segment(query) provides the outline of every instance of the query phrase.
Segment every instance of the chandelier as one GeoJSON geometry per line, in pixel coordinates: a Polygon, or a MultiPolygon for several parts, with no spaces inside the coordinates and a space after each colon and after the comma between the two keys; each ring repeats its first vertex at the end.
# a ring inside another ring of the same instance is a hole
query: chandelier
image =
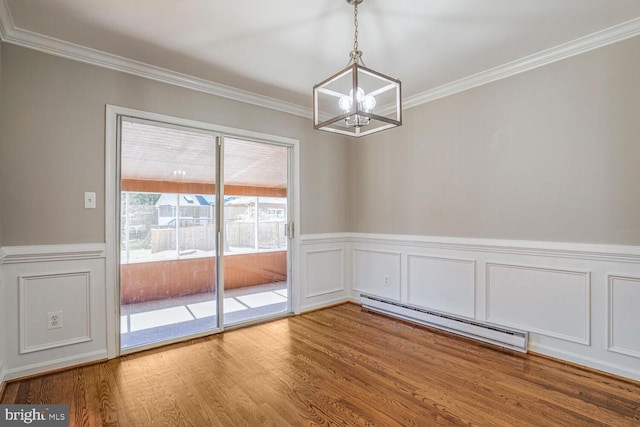
{"type": "Polygon", "coordinates": [[[347,67],[313,87],[313,108],[314,128],[321,130],[358,137],[367,135],[401,125],[402,120],[401,101],[401,82],[366,67],[362,59],[362,53],[358,48],[358,6],[364,0],[345,0],[354,6],[354,44],[347,67]]]}

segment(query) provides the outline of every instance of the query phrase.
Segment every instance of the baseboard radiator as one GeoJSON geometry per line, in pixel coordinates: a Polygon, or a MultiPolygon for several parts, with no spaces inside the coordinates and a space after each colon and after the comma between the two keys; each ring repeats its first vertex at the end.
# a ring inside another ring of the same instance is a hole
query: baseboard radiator
{"type": "Polygon", "coordinates": [[[526,353],[528,346],[528,332],[521,331],[490,325],[480,322],[459,318],[428,310],[367,295],[361,293],[360,300],[363,308],[376,312],[431,327],[439,329],[516,351],[526,353]]]}

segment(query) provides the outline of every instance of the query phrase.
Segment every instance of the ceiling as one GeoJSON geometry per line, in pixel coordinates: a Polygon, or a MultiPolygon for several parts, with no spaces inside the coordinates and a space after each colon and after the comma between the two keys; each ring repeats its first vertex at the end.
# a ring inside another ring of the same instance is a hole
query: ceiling
{"type": "MultiPolygon", "coordinates": [[[[216,145],[212,133],[190,129],[142,123],[125,119],[122,123],[121,150],[121,179],[127,180],[216,184],[216,145]]],[[[288,154],[286,147],[225,137],[224,142],[224,179],[225,185],[277,188],[287,188],[288,154]]]]}
{"type": "MultiPolygon", "coordinates": [[[[5,42],[26,46],[88,62],[302,115],[309,116],[312,86],[346,66],[353,46],[353,8],[344,0],[251,0],[237,1],[193,0],[0,0],[0,35],[5,42]]],[[[613,42],[640,34],[640,0],[364,0],[359,9],[359,46],[367,66],[402,81],[405,106],[415,105],[613,42]]]]}

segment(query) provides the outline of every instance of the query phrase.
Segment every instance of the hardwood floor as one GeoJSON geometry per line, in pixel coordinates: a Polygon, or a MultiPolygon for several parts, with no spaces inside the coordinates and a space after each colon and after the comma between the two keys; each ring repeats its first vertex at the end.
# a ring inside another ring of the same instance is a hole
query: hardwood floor
{"type": "Polygon", "coordinates": [[[246,426],[357,425],[406,426],[459,425],[492,426],[533,426],[640,425],[640,383],[623,380],[537,356],[509,352],[364,311],[357,305],[345,304],[331,308],[132,355],[106,362],[10,383],[6,387],[1,403],[70,404],[71,426],[246,426]]]}

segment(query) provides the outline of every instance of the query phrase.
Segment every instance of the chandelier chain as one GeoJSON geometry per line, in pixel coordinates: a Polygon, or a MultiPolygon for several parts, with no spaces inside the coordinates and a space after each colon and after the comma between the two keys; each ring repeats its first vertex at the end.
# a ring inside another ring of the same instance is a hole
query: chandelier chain
{"type": "Polygon", "coordinates": [[[347,0],[348,2],[353,3],[354,7],[354,41],[353,50],[350,54],[350,59],[348,64],[359,64],[365,66],[364,62],[362,59],[362,53],[359,49],[358,42],[358,4],[364,0],[347,0]]]}
{"type": "Polygon", "coordinates": [[[358,52],[358,3],[357,0],[354,4],[354,52],[358,52]]]}

